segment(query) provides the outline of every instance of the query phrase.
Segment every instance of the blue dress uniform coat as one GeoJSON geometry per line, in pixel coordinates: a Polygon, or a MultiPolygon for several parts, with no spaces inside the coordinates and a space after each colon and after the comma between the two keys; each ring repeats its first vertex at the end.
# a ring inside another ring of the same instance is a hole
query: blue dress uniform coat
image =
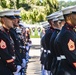
{"type": "Polygon", "coordinates": [[[54,30],[54,28],[50,27],[46,32],[45,37],[44,35],[45,39],[45,43],[47,52],[47,55],[45,63],[45,68],[46,70],[50,70],[51,68],[51,64],[49,64],[53,61],[50,60],[51,54],[51,50],[48,54],[48,50],[50,50],[50,44],[49,46],[50,40],[50,39],[54,30]]]}
{"type": "Polygon", "coordinates": [[[61,58],[60,67],[59,65],[58,71],[56,75],[76,75],[76,32],[72,29],[75,28],[70,25],[66,23],[63,27],[56,39],[56,41],[58,45],[59,50],[61,58]]]}
{"type": "Polygon", "coordinates": [[[51,70],[53,75],[54,75],[56,70],[57,64],[56,62],[58,61],[57,58],[57,54],[55,53],[58,53],[55,47],[54,46],[54,41],[56,37],[60,31],[60,29],[54,29],[54,31],[50,39],[50,45],[51,55],[50,60],[53,61],[49,64],[51,64],[51,70]]]}
{"type": "Polygon", "coordinates": [[[16,56],[16,63],[17,65],[21,65],[22,61],[22,59],[20,51],[20,42],[19,41],[21,40],[19,40],[17,35],[14,29],[12,27],[10,30],[10,34],[13,40],[14,40],[14,44],[16,56]]]}
{"type": "Polygon", "coordinates": [[[41,64],[45,65],[45,61],[47,53],[46,50],[45,39],[44,35],[41,40],[41,44],[43,51],[42,49],[40,60],[41,60],[41,64]]]}
{"type": "MultiPolygon", "coordinates": [[[[23,39],[19,38],[20,42],[20,51],[22,52],[20,52],[22,59],[25,59],[26,57],[26,50],[25,45],[23,39]]],[[[21,35],[20,34],[20,36],[21,36],[21,35]]]]}
{"type": "Polygon", "coordinates": [[[4,31],[0,29],[0,75],[13,75],[13,72],[17,71],[16,70],[16,66],[14,62],[14,58],[13,60],[12,55],[15,55],[13,53],[13,49],[11,45],[10,35],[9,37],[7,33],[7,32],[4,31]]]}
{"type": "Polygon", "coordinates": [[[20,55],[22,59],[25,59],[26,57],[26,50],[24,42],[22,38],[20,37],[22,36],[21,33],[17,33],[18,38],[20,46],[20,55]]]}

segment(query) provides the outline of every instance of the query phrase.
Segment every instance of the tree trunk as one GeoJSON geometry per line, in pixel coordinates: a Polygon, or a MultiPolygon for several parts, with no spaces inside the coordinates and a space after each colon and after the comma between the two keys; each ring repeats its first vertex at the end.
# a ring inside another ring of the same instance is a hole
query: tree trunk
{"type": "Polygon", "coordinates": [[[19,6],[19,0],[16,0],[16,7],[18,10],[19,6]]]}

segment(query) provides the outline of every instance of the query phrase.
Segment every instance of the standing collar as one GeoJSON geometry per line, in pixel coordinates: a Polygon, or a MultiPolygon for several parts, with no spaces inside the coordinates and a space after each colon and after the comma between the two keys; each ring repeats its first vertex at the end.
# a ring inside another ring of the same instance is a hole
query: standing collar
{"type": "Polygon", "coordinates": [[[3,28],[5,32],[9,33],[9,30],[7,28],[3,27],[3,28]]]}
{"type": "Polygon", "coordinates": [[[65,26],[68,28],[73,29],[74,27],[74,26],[68,23],[65,23],[65,26]]]}

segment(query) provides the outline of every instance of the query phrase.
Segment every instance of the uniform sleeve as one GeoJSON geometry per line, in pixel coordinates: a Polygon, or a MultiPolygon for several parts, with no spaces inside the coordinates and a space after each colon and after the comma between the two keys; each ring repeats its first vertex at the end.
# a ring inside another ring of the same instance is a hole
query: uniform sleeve
{"type": "Polygon", "coordinates": [[[76,68],[76,44],[75,46],[76,42],[76,38],[74,34],[70,33],[66,33],[65,36],[64,34],[61,40],[60,39],[61,43],[60,45],[62,46],[62,50],[64,54],[65,55],[67,60],[69,61],[72,66],[76,68]]]}
{"type": "Polygon", "coordinates": [[[6,66],[13,72],[17,71],[16,70],[16,67],[14,61],[14,60],[8,51],[6,41],[2,39],[0,39],[0,56],[3,63],[6,63],[6,66]]]}
{"type": "Polygon", "coordinates": [[[45,35],[45,39],[46,49],[49,50],[50,48],[49,44],[52,33],[52,31],[50,30],[48,31],[47,31],[45,35]]]}

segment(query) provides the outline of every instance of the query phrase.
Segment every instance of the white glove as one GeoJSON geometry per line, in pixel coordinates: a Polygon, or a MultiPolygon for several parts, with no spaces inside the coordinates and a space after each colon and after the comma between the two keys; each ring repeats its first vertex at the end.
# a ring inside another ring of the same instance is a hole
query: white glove
{"type": "Polygon", "coordinates": [[[24,59],[22,59],[22,67],[24,68],[26,65],[26,60],[24,59]]]}
{"type": "Polygon", "coordinates": [[[12,73],[15,75],[20,75],[18,74],[21,69],[21,66],[19,65],[17,65],[17,71],[12,73]]]}
{"type": "Polygon", "coordinates": [[[29,50],[29,46],[26,46],[26,50],[28,51],[29,50]]]}
{"type": "Polygon", "coordinates": [[[13,72],[14,75],[20,75],[16,72],[13,72]]]}
{"type": "Polygon", "coordinates": [[[32,44],[31,43],[28,44],[31,48],[32,44]]]}

